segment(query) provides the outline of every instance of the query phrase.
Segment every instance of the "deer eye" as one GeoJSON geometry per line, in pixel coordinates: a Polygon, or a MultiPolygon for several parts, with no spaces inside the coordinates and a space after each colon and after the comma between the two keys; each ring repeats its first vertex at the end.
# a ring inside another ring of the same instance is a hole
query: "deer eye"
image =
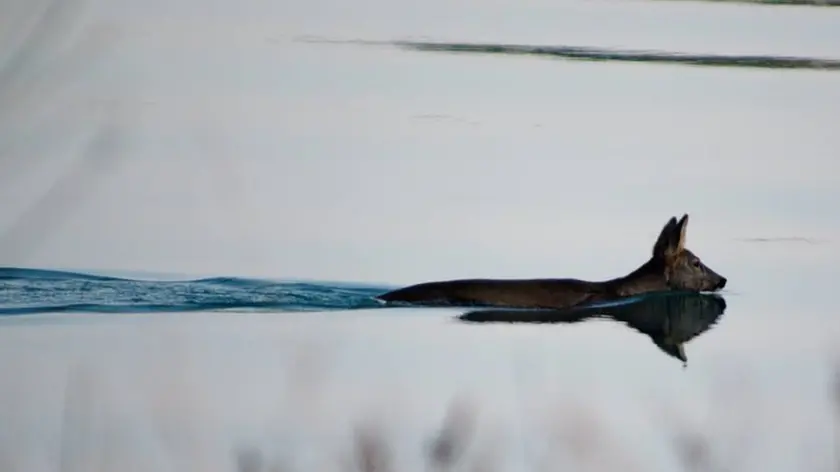
{"type": "Polygon", "coordinates": [[[700,261],[699,259],[695,259],[690,263],[695,267],[699,267],[700,265],[700,261]]]}

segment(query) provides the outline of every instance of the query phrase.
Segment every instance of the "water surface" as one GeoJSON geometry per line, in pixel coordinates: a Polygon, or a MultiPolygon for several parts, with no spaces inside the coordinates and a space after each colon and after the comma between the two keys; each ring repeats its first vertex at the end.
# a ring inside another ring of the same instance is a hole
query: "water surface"
{"type": "Polygon", "coordinates": [[[133,2],[14,4],[0,10],[0,202],[0,264],[13,270],[0,283],[4,295],[0,320],[0,463],[2,471],[105,470],[234,470],[239,452],[259,450],[268,465],[291,464],[297,470],[336,470],[353,452],[353,427],[370,423],[381,426],[399,470],[424,470],[421,452],[454,403],[478,421],[463,458],[469,466],[485,461],[507,470],[589,466],[598,469],[679,470],[691,445],[711,444],[712,460],[738,470],[828,470],[833,460],[831,376],[839,331],[833,289],[839,275],[838,78],[836,71],[572,61],[527,55],[432,52],[395,47],[300,42],[301,37],[356,41],[584,47],[620,51],[653,50],[679,54],[840,59],[840,9],[685,2],[429,1],[410,5],[379,0],[294,2],[251,1],[228,4],[133,2]],[[713,329],[686,343],[689,367],[662,353],[646,336],[607,321],[542,325],[469,325],[456,321],[462,310],[368,307],[370,291],[417,282],[462,277],[574,277],[601,280],[627,273],[643,263],[667,218],[689,212],[688,246],[728,280],[725,312],[713,329]]]}

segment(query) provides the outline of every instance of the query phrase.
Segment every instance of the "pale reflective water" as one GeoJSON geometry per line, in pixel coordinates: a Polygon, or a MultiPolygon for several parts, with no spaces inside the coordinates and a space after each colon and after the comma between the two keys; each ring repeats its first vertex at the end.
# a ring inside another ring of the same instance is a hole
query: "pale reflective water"
{"type": "Polygon", "coordinates": [[[829,470],[834,459],[830,376],[840,324],[835,319],[833,288],[838,276],[838,176],[840,77],[836,72],[572,62],[558,59],[421,52],[394,48],[296,42],[302,34],[338,39],[402,39],[610,47],[701,53],[793,55],[840,59],[840,11],[834,9],[633,2],[423,2],[417,5],[379,2],[251,2],[238,4],[70,3],[47,16],[46,29],[30,29],[42,3],[17,3],[2,7],[0,101],[0,260],[4,266],[59,268],[93,271],[334,280],[395,285],[455,277],[614,277],[644,262],[660,228],[672,214],[691,213],[687,245],[728,280],[725,313],[713,329],[686,344],[689,367],[664,354],[645,337],[613,322],[586,322],[569,325],[465,325],[454,320],[460,310],[384,309],[323,313],[213,313],[126,315],[61,314],[0,319],[0,462],[2,470],[234,470],[236,449],[259,448],[271,464],[289,461],[300,470],[334,470],[351,451],[353,424],[380,421],[401,470],[422,470],[421,448],[455,397],[476,410],[479,424],[464,457],[468,468],[482,457],[502,470],[547,470],[572,467],[673,470],[681,465],[670,431],[696,430],[712,436],[715,458],[740,470],[829,470]]]}

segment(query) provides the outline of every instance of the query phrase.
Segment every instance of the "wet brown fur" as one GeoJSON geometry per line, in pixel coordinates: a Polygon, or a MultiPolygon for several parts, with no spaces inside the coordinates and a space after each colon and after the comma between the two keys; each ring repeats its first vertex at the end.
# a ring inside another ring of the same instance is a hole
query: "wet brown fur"
{"type": "Polygon", "coordinates": [[[469,279],[428,282],[410,286],[389,292],[376,297],[387,302],[398,302],[429,306],[479,306],[525,308],[566,308],[598,302],[608,301],[650,292],[680,290],[697,292],[720,290],[726,283],[726,279],[703,264],[692,252],[685,248],[685,241],[688,218],[687,213],[679,221],[673,216],[664,226],[654,246],[651,258],[637,269],[625,276],[598,282],[575,279],[469,279]]]}

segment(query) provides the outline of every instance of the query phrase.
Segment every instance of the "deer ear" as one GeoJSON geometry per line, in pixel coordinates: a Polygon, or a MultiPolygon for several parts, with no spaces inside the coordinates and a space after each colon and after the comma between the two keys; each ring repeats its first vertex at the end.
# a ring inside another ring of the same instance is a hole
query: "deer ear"
{"type": "Polygon", "coordinates": [[[672,245],[677,242],[676,238],[678,234],[678,224],[676,218],[672,217],[665,225],[662,229],[657,239],[653,248],[653,256],[656,257],[665,258],[668,253],[672,251],[672,245]]]}
{"type": "Polygon", "coordinates": [[[685,249],[686,233],[687,226],[688,222],[688,214],[684,214],[677,224],[678,232],[678,238],[676,242],[676,250],[678,253],[685,249]]]}

